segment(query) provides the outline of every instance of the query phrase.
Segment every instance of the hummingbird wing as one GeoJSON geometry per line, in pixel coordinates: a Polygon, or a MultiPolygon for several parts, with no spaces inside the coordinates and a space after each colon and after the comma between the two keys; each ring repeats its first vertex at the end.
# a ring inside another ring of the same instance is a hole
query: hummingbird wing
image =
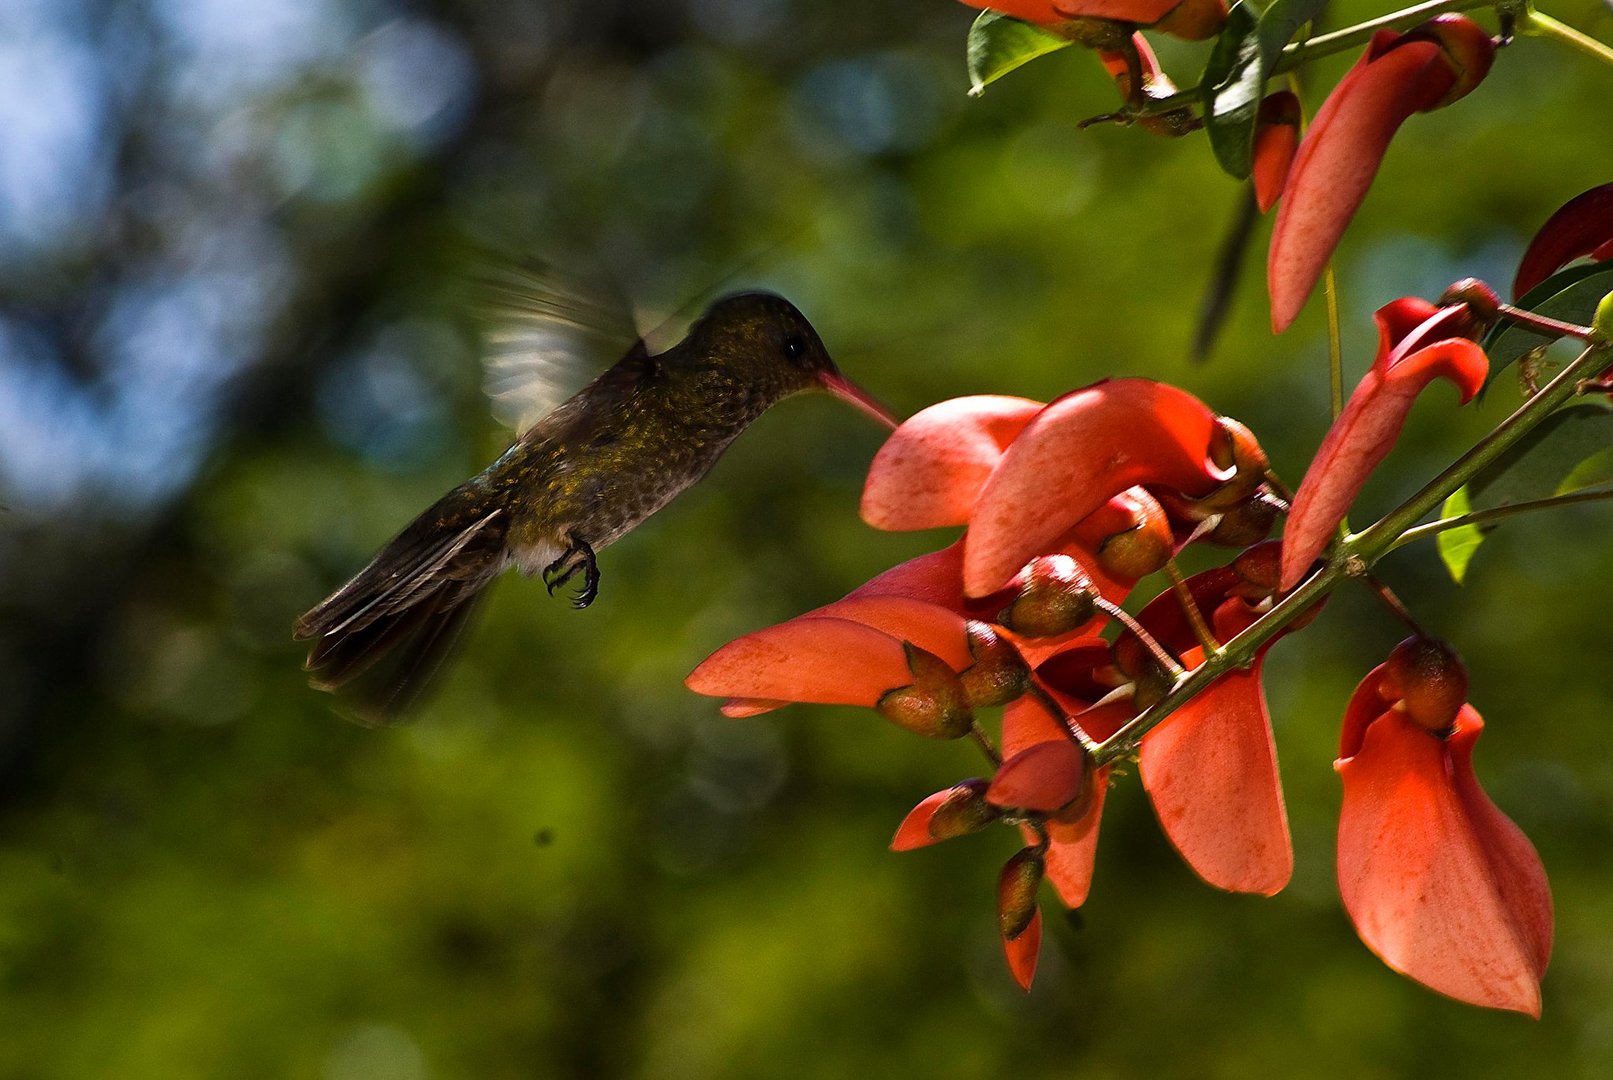
{"type": "Polygon", "coordinates": [[[532,260],[500,266],[485,273],[480,283],[485,385],[496,418],[522,435],[604,370],[643,344],[629,303],[620,291],[577,275],[562,274],[548,264],[532,260]]]}

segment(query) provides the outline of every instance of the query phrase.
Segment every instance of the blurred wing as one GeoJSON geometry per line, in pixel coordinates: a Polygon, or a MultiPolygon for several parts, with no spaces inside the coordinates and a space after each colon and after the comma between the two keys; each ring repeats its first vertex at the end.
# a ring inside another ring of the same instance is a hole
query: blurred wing
{"type": "Polygon", "coordinates": [[[640,339],[630,307],[619,291],[578,277],[562,274],[548,264],[532,261],[496,267],[484,273],[478,284],[483,332],[484,387],[496,418],[522,434],[604,370],[628,353],[640,339]]]}

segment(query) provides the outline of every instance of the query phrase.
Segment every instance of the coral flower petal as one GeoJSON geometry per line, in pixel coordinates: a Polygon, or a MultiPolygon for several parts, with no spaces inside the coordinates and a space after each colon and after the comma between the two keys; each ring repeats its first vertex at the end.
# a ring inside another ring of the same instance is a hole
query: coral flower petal
{"type": "Polygon", "coordinates": [[[1206,458],[1216,416],[1199,399],[1174,387],[1142,379],[1116,379],[1068,393],[1043,409],[1013,442],[981,492],[964,541],[964,589],[969,596],[982,596],[997,590],[1035,556],[1050,552],[1072,526],[1133,485],[1155,484],[1193,496],[1202,496],[1227,479],[1231,472],[1218,468],[1206,458]]]}
{"type": "Polygon", "coordinates": [[[1252,671],[1239,671],[1223,676],[1142,740],[1139,756],[1139,773],[1167,836],[1193,870],[1209,884],[1226,890],[1272,895],[1284,887],[1292,874],[1293,855],[1258,662],[1252,671]]]}
{"type": "Polygon", "coordinates": [[[826,704],[873,706],[885,692],[913,683],[901,641],[856,621],[830,617],[802,617],[745,635],[723,646],[699,665],[684,681],[690,690],[708,696],[826,704]]]}
{"type": "Polygon", "coordinates": [[[1549,957],[1552,928],[1551,905],[1543,868],[1529,841],[1486,798],[1471,774],[1471,748],[1483,724],[1471,707],[1463,707],[1454,736],[1441,739],[1391,708],[1369,724],[1356,755],[1336,762],[1345,789],[1337,843],[1340,895],[1363,941],[1392,968],[1441,993],[1469,1003],[1540,1015],[1539,979],[1549,957]]]}
{"type": "Polygon", "coordinates": [[[787,701],[737,697],[728,699],[720,708],[720,713],[731,718],[745,718],[770,712],[789,704],[787,701]]]}
{"type": "Polygon", "coordinates": [[[1374,468],[1388,455],[1399,435],[1417,397],[1435,377],[1445,377],[1457,385],[1465,403],[1482,386],[1489,360],[1477,344],[1464,338],[1449,338],[1426,347],[1391,365],[1377,364],[1364,377],[1321,444],[1295,496],[1284,533],[1280,567],[1280,587],[1285,590],[1294,587],[1326,545],[1374,468]]]}
{"type": "Polygon", "coordinates": [[[1513,287],[1513,296],[1518,299],[1564,266],[1581,257],[1606,258],[1606,246],[1613,241],[1613,182],[1593,188],[1572,199],[1552,215],[1534,237],[1521,261],[1513,287]]]}
{"type": "Polygon", "coordinates": [[[872,596],[902,596],[935,604],[961,613],[965,610],[962,586],[962,545],[959,541],[943,549],[919,556],[883,572],[852,591],[844,599],[849,600],[872,596]]]}
{"type": "Polygon", "coordinates": [[[1052,884],[1060,899],[1067,907],[1076,908],[1083,905],[1089,893],[1094,868],[1102,811],[1108,784],[1108,767],[1096,771],[1092,779],[1094,785],[1091,800],[1077,820],[1069,823],[1052,818],[1047,825],[1050,842],[1044,857],[1046,879],[1052,884]]]}
{"type": "Polygon", "coordinates": [[[937,843],[945,837],[936,837],[930,830],[931,822],[937,811],[961,788],[957,786],[933,793],[912,809],[900,824],[890,844],[890,850],[895,851],[911,850],[937,843]]]}
{"type": "Polygon", "coordinates": [[[987,801],[999,807],[1024,809],[1042,813],[1054,813],[1069,804],[1080,795],[1086,781],[1085,759],[1079,747],[1070,738],[1058,738],[1038,743],[1005,759],[994,777],[986,794],[987,801]]]}
{"type": "Polygon", "coordinates": [[[1008,446],[1043,405],[1039,402],[1013,397],[983,395],[948,400],[922,410],[899,426],[877,453],[870,467],[861,503],[861,516],[870,526],[885,530],[904,531],[965,524],[981,489],[1008,446]]]}
{"type": "Polygon", "coordinates": [[[1253,150],[1252,180],[1258,209],[1262,213],[1269,211],[1277,202],[1283,192],[1299,142],[1298,125],[1283,123],[1260,126],[1255,135],[1253,150]]]}
{"type": "Polygon", "coordinates": [[[969,650],[966,623],[962,615],[943,606],[902,596],[861,596],[840,600],[801,617],[845,619],[871,627],[902,641],[910,642],[938,657],[956,671],[963,671],[975,662],[969,650]]]}
{"type": "Polygon", "coordinates": [[[1042,918],[1039,908],[1033,915],[1029,924],[1018,936],[1011,940],[1004,938],[1003,943],[1006,960],[1013,978],[1022,989],[1028,992],[1033,982],[1037,966],[1042,935],[1042,918]]]}
{"type": "Polygon", "coordinates": [[[1323,271],[1347,225],[1365,197],[1392,136],[1411,114],[1434,104],[1455,84],[1457,75],[1439,45],[1430,40],[1402,40],[1400,35],[1382,30],[1357,65],[1342,79],[1318,112],[1294,159],[1274,228],[1268,259],[1268,278],[1274,331],[1281,332],[1293,322],[1323,271]]]}

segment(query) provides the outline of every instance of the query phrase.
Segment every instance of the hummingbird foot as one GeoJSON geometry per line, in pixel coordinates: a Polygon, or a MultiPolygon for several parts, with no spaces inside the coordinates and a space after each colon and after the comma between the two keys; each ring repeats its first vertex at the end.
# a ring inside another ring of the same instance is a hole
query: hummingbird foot
{"type": "Polygon", "coordinates": [[[570,581],[580,569],[583,573],[583,585],[572,601],[573,607],[580,610],[590,605],[597,596],[600,577],[594,552],[587,542],[575,533],[571,533],[567,535],[571,545],[559,558],[543,569],[542,577],[550,595],[570,581]]]}

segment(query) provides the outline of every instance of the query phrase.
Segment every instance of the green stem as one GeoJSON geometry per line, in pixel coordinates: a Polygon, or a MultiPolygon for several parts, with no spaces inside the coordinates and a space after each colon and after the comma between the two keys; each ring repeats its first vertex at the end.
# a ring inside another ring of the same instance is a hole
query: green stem
{"type": "Polygon", "coordinates": [[[1407,544],[1433,536],[1450,529],[1470,525],[1479,525],[1511,517],[1575,504],[1613,500],[1613,489],[1576,493],[1501,505],[1427,523],[1407,530],[1396,539],[1389,550],[1394,550],[1407,544]]]}
{"type": "MultiPolygon", "coordinates": [[[[1287,45],[1269,75],[1273,76],[1290,71],[1316,58],[1348,50],[1367,43],[1378,30],[1410,28],[1438,14],[1502,6],[1494,0],[1429,0],[1423,3],[1352,26],[1287,45]]],[[[1164,112],[1187,105],[1196,105],[1202,100],[1202,84],[1187,88],[1167,97],[1149,100],[1148,112],[1164,112]]],[[[1562,27],[1568,32],[1584,38],[1570,28],[1562,27]]]]}
{"type": "Polygon", "coordinates": [[[1578,392],[1582,381],[1609,366],[1613,343],[1592,341],[1582,354],[1455,462],[1406,501],[1363,532],[1348,536],[1334,546],[1325,566],[1284,597],[1271,610],[1195,668],[1179,676],[1166,696],[1136,717],[1098,746],[1092,757],[1097,767],[1134,752],[1142,736],[1222,675],[1252,665],[1259,650],[1344,581],[1364,575],[1378,559],[1396,547],[1403,535],[1459,488],[1512,447],[1545,418],[1578,392]]]}
{"type": "Polygon", "coordinates": [[[1520,14],[1518,30],[1527,35],[1553,38],[1601,62],[1613,65],[1613,48],[1545,14],[1528,7],[1520,14]]]}

